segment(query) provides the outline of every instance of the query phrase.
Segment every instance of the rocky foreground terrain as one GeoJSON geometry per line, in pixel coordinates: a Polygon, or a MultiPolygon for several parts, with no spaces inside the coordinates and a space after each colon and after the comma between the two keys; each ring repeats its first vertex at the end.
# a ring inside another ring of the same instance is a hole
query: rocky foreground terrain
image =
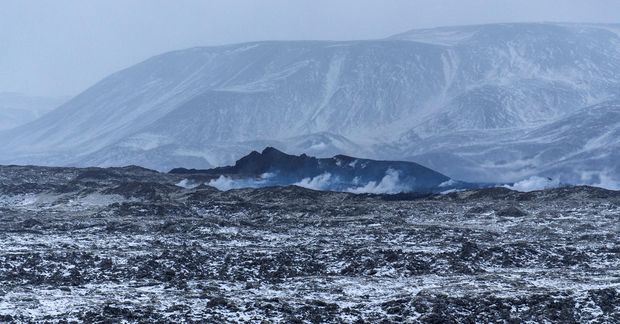
{"type": "Polygon", "coordinates": [[[232,190],[225,193],[204,185],[190,189],[176,185],[184,179],[179,175],[163,174],[135,167],[108,169],[85,169],[0,166],[0,322],[280,322],[412,322],[435,323],[478,322],[578,322],[607,323],[620,322],[620,193],[585,186],[524,193],[498,188],[425,196],[407,195],[385,196],[312,191],[296,187],[232,190]]]}

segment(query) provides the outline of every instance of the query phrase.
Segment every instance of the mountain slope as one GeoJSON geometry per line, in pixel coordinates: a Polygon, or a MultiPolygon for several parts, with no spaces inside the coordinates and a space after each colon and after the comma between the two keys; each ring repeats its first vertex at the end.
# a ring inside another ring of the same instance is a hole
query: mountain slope
{"type": "Polygon", "coordinates": [[[16,93],[0,93],[0,130],[5,130],[17,127],[32,121],[40,117],[46,113],[59,106],[68,99],[66,98],[56,98],[29,96],[16,93]]]}
{"type": "Polygon", "coordinates": [[[620,168],[617,162],[620,158],[620,100],[612,100],[584,108],[550,123],[537,127],[487,131],[462,131],[420,140],[403,150],[413,153],[409,158],[442,172],[449,169],[458,174],[470,174],[469,181],[482,181],[490,177],[500,182],[523,178],[533,174],[542,174],[555,178],[567,183],[586,183],[602,185],[616,189],[620,183],[620,168]]]}
{"type": "MultiPolygon", "coordinates": [[[[197,48],[163,54],[106,78],[55,111],[32,123],[0,134],[1,163],[18,163],[96,165],[138,164],[162,170],[178,167],[204,168],[231,163],[247,152],[267,146],[275,146],[294,153],[306,152],[320,156],[343,154],[382,159],[407,159],[421,162],[454,178],[482,181],[510,181],[525,176],[558,170],[554,165],[567,165],[562,156],[553,154],[563,142],[541,140],[552,135],[557,122],[579,124],[585,121],[575,117],[592,107],[618,98],[620,86],[620,34],[615,25],[557,24],[497,24],[411,31],[382,40],[339,42],[314,41],[261,42],[215,47],[197,48]],[[527,167],[524,161],[535,150],[547,151],[544,162],[527,167]],[[527,144],[513,147],[527,135],[527,144]]],[[[589,163],[587,158],[576,155],[571,161],[572,166],[589,163]]],[[[598,134],[585,132],[583,138],[594,139],[598,134]]],[[[620,121],[608,118],[607,123],[615,125],[620,121]]],[[[612,176],[620,178],[612,169],[612,176]]]]}

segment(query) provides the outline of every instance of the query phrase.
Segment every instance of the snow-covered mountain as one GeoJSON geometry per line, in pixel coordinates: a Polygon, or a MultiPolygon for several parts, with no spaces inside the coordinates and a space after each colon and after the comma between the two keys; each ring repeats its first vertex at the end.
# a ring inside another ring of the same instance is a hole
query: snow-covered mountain
{"type": "Polygon", "coordinates": [[[404,150],[411,154],[407,159],[416,161],[436,170],[452,169],[455,174],[467,174],[470,181],[492,179],[499,181],[513,179],[521,179],[533,174],[551,176],[567,183],[587,183],[601,185],[608,188],[620,189],[620,121],[620,100],[613,100],[586,107],[564,117],[537,127],[504,129],[482,131],[478,130],[457,131],[421,140],[416,143],[412,143],[404,150]]]}
{"type": "Polygon", "coordinates": [[[32,121],[59,106],[68,99],[66,98],[53,98],[37,96],[31,96],[15,93],[0,93],[0,131],[17,127],[32,121]]]}
{"type": "Polygon", "coordinates": [[[597,183],[620,180],[620,171],[617,166],[620,121],[618,103],[620,92],[620,25],[550,24],[500,24],[415,30],[380,40],[338,42],[306,41],[258,42],[225,46],[196,48],[163,54],[110,76],[42,118],[16,129],[0,133],[1,163],[19,163],[89,165],[137,164],[162,170],[178,167],[201,168],[229,164],[250,151],[271,145],[295,154],[304,153],[320,156],[344,154],[370,158],[415,161],[457,179],[473,181],[510,181],[537,174],[558,177],[563,181],[597,183]]]}

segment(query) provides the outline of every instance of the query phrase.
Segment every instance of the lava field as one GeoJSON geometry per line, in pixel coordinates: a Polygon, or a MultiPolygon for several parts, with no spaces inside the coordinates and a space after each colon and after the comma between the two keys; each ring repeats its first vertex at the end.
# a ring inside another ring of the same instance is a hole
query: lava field
{"type": "Polygon", "coordinates": [[[0,322],[174,323],[280,323],[401,323],[548,322],[571,323],[620,323],[620,192],[590,187],[569,187],[525,193],[496,188],[431,195],[364,195],[314,191],[297,187],[279,187],[222,191],[203,185],[191,189],[177,185],[185,179],[180,175],[166,174],[135,167],[99,169],[4,166],[0,170],[0,322]]]}

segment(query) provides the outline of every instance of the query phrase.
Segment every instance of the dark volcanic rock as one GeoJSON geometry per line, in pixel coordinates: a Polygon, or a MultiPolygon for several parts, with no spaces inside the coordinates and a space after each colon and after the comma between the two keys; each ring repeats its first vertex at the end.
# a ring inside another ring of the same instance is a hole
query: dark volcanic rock
{"type": "Polygon", "coordinates": [[[181,188],[173,185],[170,185],[153,182],[139,182],[123,182],[114,187],[103,191],[104,194],[116,194],[121,195],[127,198],[139,198],[149,200],[149,201],[160,200],[174,192],[181,191],[181,188]]]}
{"type": "Polygon", "coordinates": [[[527,216],[527,213],[515,206],[510,206],[505,208],[504,208],[496,212],[497,216],[510,217],[520,217],[527,216]]]}
{"type": "Polygon", "coordinates": [[[0,322],[241,322],[376,323],[410,322],[431,323],[470,323],[573,322],[620,323],[620,197],[617,192],[588,187],[570,187],[526,193],[497,188],[436,195],[425,194],[369,195],[315,191],[294,186],[220,191],[205,185],[190,189],[174,186],[187,175],[163,174],[139,168],[88,169],[0,166],[0,322]]]}
{"type": "MultiPolygon", "coordinates": [[[[259,178],[267,174],[273,175],[269,180],[270,185],[283,185],[296,183],[304,179],[310,179],[322,175],[329,175],[332,182],[327,189],[339,191],[361,184],[380,183],[383,178],[391,172],[398,172],[398,180],[409,189],[405,191],[437,192],[449,189],[448,187],[440,187],[441,183],[446,183],[451,178],[416,163],[400,161],[381,161],[355,158],[343,155],[338,155],[331,158],[316,158],[303,154],[298,156],[286,154],[272,147],[267,147],[261,153],[254,151],[238,160],[234,166],[221,167],[205,170],[186,169],[180,168],[171,170],[170,174],[185,175],[195,177],[196,175],[227,176],[245,179],[259,178]]],[[[460,186],[470,186],[472,185],[460,182],[460,186]]]]}

